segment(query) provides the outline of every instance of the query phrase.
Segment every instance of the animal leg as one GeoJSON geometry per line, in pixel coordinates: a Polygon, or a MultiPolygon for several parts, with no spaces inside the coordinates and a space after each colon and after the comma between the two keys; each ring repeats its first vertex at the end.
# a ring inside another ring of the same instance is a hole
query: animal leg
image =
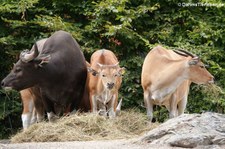
{"type": "Polygon", "coordinates": [[[121,110],[122,102],[122,98],[121,98],[116,108],[116,116],[118,116],[120,114],[121,110]]]}
{"type": "Polygon", "coordinates": [[[45,120],[43,119],[45,118],[44,114],[41,114],[37,113],[37,122],[41,122],[45,120]]]}
{"type": "Polygon", "coordinates": [[[177,95],[173,94],[170,99],[170,105],[169,118],[173,118],[177,116],[177,105],[176,96],[177,95]]]}
{"type": "Polygon", "coordinates": [[[29,100],[22,100],[23,102],[23,112],[21,116],[22,121],[23,129],[27,129],[31,124],[31,120],[32,114],[34,107],[33,99],[31,98],[27,99],[29,100]]]}
{"type": "Polygon", "coordinates": [[[37,113],[34,107],[33,109],[31,119],[30,125],[31,123],[31,125],[37,122],[37,113]]]}
{"type": "Polygon", "coordinates": [[[42,95],[42,99],[44,107],[47,113],[48,120],[51,122],[56,121],[54,120],[58,119],[58,115],[57,117],[54,112],[53,113],[54,109],[54,103],[53,103],[47,98],[48,97],[43,94],[42,95]]]}
{"type": "Polygon", "coordinates": [[[31,113],[29,112],[27,113],[25,113],[21,115],[22,122],[23,126],[23,129],[27,129],[30,125],[31,119],[31,113]]]}
{"type": "Polygon", "coordinates": [[[53,122],[59,118],[54,112],[47,112],[47,116],[49,121],[52,122],[53,122]]]}
{"type": "Polygon", "coordinates": [[[186,107],[187,101],[187,96],[185,96],[178,104],[178,115],[179,115],[183,114],[186,107]]]}
{"type": "Polygon", "coordinates": [[[45,113],[44,104],[41,96],[35,96],[34,101],[33,99],[34,103],[34,108],[35,106],[33,113],[34,116],[32,118],[36,119],[36,122],[40,122],[44,120],[45,113]]]}
{"type": "Polygon", "coordinates": [[[117,95],[113,95],[113,96],[109,104],[109,111],[108,109],[109,118],[113,118],[116,117],[116,109],[115,109],[117,104],[116,99],[117,101],[117,95]]]}
{"type": "Polygon", "coordinates": [[[107,112],[106,107],[102,102],[98,101],[97,100],[97,104],[98,110],[99,108],[98,114],[102,116],[107,117],[107,112]]]}
{"type": "Polygon", "coordinates": [[[144,98],[145,106],[147,110],[147,115],[150,121],[151,122],[153,118],[153,104],[150,98],[150,95],[148,91],[144,91],[144,98]]]}
{"type": "Polygon", "coordinates": [[[90,97],[91,105],[91,111],[94,113],[98,113],[97,104],[97,99],[95,95],[91,95],[90,97]]]}

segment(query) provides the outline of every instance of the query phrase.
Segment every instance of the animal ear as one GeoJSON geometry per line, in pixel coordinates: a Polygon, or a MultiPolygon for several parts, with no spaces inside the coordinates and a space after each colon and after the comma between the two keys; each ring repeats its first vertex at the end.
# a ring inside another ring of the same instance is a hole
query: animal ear
{"type": "Polygon", "coordinates": [[[37,67],[43,67],[43,65],[49,63],[49,62],[51,58],[51,56],[49,55],[42,55],[40,56],[39,56],[36,58],[34,60],[37,65],[37,67]]]}
{"type": "Polygon", "coordinates": [[[190,60],[189,60],[188,64],[191,65],[196,65],[199,61],[199,57],[195,57],[193,58],[190,60]]]}
{"type": "Polygon", "coordinates": [[[123,67],[119,69],[119,73],[122,77],[125,73],[126,69],[127,68],[123,67]]]}
{"type": "Polygon", "coordinates": [[[94,76],[98,76],[99,72],[98,72],[90,67],[87,67],[89,73],[90,73],[94,76]]]}

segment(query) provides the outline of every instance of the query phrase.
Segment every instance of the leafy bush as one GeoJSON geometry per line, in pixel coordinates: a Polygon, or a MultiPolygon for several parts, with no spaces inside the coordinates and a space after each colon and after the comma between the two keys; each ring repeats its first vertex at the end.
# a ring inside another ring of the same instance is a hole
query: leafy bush
{"type": "Polygon", "coordinates": [[[1,133],[0,134],[0,138],[3,138],[8,137],[12,134],[16,132],[17,132],[18,127],[21,127],[21,121],[20,117],[21,113],[21,103],[17,92],[7,92],[0,90],[0,125],[1,123],[0,128],[1,133]]]}

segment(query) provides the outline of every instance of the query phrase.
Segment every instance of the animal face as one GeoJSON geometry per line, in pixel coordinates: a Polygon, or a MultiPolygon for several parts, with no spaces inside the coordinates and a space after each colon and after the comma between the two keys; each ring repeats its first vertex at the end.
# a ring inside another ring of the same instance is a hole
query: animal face
{"type": "Polygon", "coordinates": [[[25,63],[20,60],[14,65],[14,66],[10,73],[9,73],[5,79],[4,78],[1,84],[5,89],[11,89],[20,90],[24,89],[33,85],[37,78],[34,77],[37,72],[37,67],[36,69],[33,63],[25,63]]]}
{"type": "Polygon", "coordinates": [[[109,89],[109,90],[113,89],[115,85],[117,82],[118,77],[120,77],[121,76],[118,69],[114,68],[104,68],[103,70],[102,68],[99,74],[99,78],[100,77],[105,88],[109,89]]]}
{"type": "Polygon", "coordinates": [[[105,89],[112,90],[112,89],[117,87],[117,84],[121,84],[121,78],[125,70],[125,68],[121,68],[118,66],[117,66],[118,64],[114,66],[103,65],[99,64],[100,69],[97,71],[93,69],[90,67],[88,67],[88,71],[91,72],[93,76],[97,76],[101,80],[103,85],[105,89]]]}
{"type": "Polygon", "coordinates": [[[26,49],[26,51],[21,52],[20,59],[14,66],[10,73],[7,76],[7,77],[2,80],[1,84],[3,88],[7,89],[11,89],[20,90],[33,86],[39,79],[41,77],[40,72],[42,67],[44,63],[48,63],[48,61],[50,58],[50,56],[43,56],[37,57],[38,54],[34,51],[30,53],[26,49]]]}
{"type": "Polygon", "coordinates": [[[201,84],[212,83],[214,82],[214,77],[209,73],[205,67],[205,66],[200,60],[198,57],[195,57],[190,60],[189,61],[189,72],[190,80],[195,83],[197,84],[201,84]]]}

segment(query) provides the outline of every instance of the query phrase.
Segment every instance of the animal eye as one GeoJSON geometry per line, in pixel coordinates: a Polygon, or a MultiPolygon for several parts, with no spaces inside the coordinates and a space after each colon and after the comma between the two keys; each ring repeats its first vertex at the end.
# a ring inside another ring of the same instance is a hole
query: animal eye
{"type": "Polygon", "coordinates": [[[199,67],[204,68],[206,68],[202,65],[199,67]]]}
{"type": "Polygon", "coordinates": [[[106,77],[107,76],[103,74],[102,77],[106,77]]]}
{"type": "Polygon", "coordinates": [[[15,69],[16,74],[17,73],[21,71],[22,69],[18,67],[16,68],[15,69]]]}
{"type": "Polygon", "coordinates": [[[210,68],[208,67],[210,66],[205,64],[204,67],[206,68],[210,68]]]}
{"type": "Polygon", "coordinates": [[[119,74],[115,74],[114,77],[117,77],[118,75],[119,74]]]}

